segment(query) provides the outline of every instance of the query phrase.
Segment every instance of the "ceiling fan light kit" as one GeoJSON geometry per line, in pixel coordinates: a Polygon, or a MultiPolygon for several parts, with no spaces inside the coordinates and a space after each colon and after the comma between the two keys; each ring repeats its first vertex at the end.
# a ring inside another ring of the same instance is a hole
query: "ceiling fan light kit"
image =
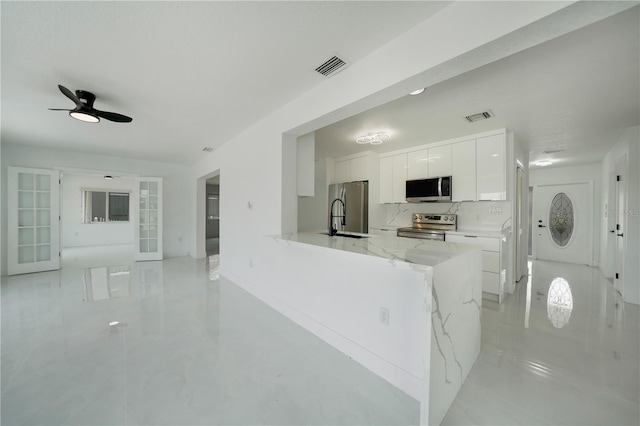
{"type": "Polygon", "coordinates": [[[96,96],[89,92],[81,90],[76,90],[75,94],[65,87],[59,84],[58,86],[61,92],[76,104],[75,109],[58,109],[50,108],[50,110],[63,111],[69,111],[69,115],[73,118],[84,122],[95,123],[100,122],[100,117],[110,121],[125,123],[131,122],[132,118],[121,114],[110,112],[97,110],[93,106],[96,96]]]}
{"type": "Polygon", "coordinates": [[[71,117],[84,122],[94,123],[98,123],[100,121],[99,117],[96,116],[85,112],[77,111],[70,111],[69,114],[71,117]]]}

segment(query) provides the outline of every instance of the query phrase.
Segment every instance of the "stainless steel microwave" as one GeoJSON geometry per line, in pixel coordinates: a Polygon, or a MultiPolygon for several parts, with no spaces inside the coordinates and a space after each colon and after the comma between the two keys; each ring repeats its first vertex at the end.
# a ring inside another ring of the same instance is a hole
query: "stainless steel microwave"
{"type": "Polygon", "coordinates": [[[439,177],[424,179],[410,180],[406,181],[406,199],[408,202],[451,201],[452,197],[452,176],[446,176],[444,177],[439,177]]]}

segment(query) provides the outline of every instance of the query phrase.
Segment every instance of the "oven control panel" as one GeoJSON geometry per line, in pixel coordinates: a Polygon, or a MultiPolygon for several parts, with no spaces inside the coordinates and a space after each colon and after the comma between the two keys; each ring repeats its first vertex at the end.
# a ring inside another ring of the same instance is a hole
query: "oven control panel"
{"type": "Polygon", "coordinates": [[[457,221],[456,218],[458,217],[454,214],[439,214],[417,213],[412,214],[412,222],[418,224],[427,224],[450,225],[455,225],[457,221]]]}

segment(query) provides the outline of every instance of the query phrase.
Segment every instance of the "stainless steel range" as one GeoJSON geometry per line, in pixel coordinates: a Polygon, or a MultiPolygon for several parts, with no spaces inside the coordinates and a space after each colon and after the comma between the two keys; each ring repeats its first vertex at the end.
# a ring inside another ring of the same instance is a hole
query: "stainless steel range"
{"type": "Polygon", "coordinates": [[[445,240],[445,231],[452,231],[456,230],[457,218],[456,214],[438,214],[414,213],[412,216],[412,227],[400,228],[397,231],[397,236],[402,237],[418,238],[425,239],[443,241],[445,240]]]}

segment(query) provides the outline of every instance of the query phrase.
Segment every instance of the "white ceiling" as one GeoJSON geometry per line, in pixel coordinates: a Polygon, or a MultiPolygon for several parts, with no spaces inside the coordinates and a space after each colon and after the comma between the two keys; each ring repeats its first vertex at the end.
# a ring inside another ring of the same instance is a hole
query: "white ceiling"
{"type": "Polygon", "coordinates": [[[347,155],[366,150],[385,152],[504,127],[512,131],[531,151],[531,161],[550,158],[557,166],[593,163],[599,161],[611,147],[620,131],[626,127],[640,125],[640,14],[637,6],[622,13],[431,87],[418,96],[407,96],[316,131],[316,149],[318,157],[347,155]],[[380,146],[356,145],[355,139],[369,132],[388,131],[391,135],[390,141],[380,146]],[[496,117],[482,122],[468,123],[463,117],[491,108],[496,117]],[[543,150],[567,149],[563,152],[546,155],[543,150]]]}
{"type": "Polygon", "coordinates": [[[1,71],[2,143],[25,144],[189,164],[201,157],[203,147],[217,147],[251,124],[324,80],[314,69],[335,53],[352,63],[436,13],[450,2],[71,2],[11,2],[1,1],[1,71]],[[47,108],[71,108],[74,104],[57,90],[58,83],[72,90],[81,89],[95,93],[97,109],[125,114],[134,118],[129,125],[104,120],[99,124],[88,124],[71,119],[66,112],[47,111],[47,108]]]}

